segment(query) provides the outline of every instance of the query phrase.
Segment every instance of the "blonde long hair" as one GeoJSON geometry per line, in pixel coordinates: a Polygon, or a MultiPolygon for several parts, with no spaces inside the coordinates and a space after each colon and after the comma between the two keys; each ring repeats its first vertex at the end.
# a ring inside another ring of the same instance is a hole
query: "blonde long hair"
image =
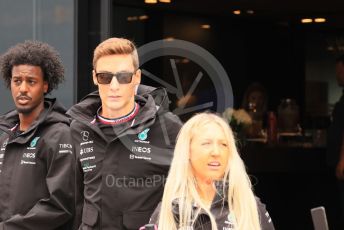
{"type": "Polygon", "coordinates": [[[212,230],[217,230],[215,219],[207,208],[202,204],[201,199],[197,191],[196,184],[189,161],[190,143],[193,136],[198,134],[198,128],[210,123],[214,123],[220,126],[223,130],[229,146],[230,155],[224,176],[222,180],[223,184],[229,183],[228,194],[228,207],[234,218],[234,223],[235,229],[242,230],[261,230],[259,219],[257,205],[251,186],[250,180],[246,172],[244,164],[238,153],[232,131],[226,122],[220,117],[214,114],[208,113],[201,113],[194,116],[185,123],[179,133],[169,174],[166,183],[162,201],[158,225],[159,230],[173,230],[182,229],[195,223],[196,217],[192,216],[193,203],[197,204],[199,208],[205,210],[210,217],[212,225],[212,230]],[[172,210],[172,201],[179,198],[179,226],[175,221],[172,210]]]}

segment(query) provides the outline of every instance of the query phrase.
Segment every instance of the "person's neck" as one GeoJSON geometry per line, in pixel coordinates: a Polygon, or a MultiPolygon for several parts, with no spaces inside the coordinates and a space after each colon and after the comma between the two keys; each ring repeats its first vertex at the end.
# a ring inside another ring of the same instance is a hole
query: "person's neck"
{"type": "Polygon", "coordinates": [[[102,106],[101,110],[99,114],[100,115],[105,118],[111,119],[115,119],[120,118],[127,115],[133,111],[135,104],[135,102],[134,101],[131,105],[124,109],[118,110],[111,110],[105,106],[102,106]]]}
{"type": "Polygon", "coordinates": [[[21,131],[25,131],[29,129],[29,128],[32,124],[37,118],[41,113],[43,111],[44,107],[43,102],[42,104],[30,113],[28,114],[23,113],[19,113],[19,122],[20,120],[19,129],[21,131]]]}
{"type": "Polygon", "coordinates": [[[204,180],[197,180],[197,189],[202,201],[208,208],[210,207],[215,196],[216,190],[214,183],[214,181],[210,179],[206,179],[204,180]]]}

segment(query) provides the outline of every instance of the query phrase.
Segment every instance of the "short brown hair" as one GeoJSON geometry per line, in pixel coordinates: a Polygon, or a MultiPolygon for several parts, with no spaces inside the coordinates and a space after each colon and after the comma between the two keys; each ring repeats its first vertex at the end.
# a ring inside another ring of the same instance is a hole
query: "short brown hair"
{"type": "Polygon", "coordinates": [[[133,63],[135,69],[138,69],[139,65],[138,56],[137,50],[135,44],[131,41],[127,39],[123,38],[119,38],[113,37],[115,38],[110,38],[104,41],[97,46],[94,51],[93,62],[93,69],[97,68],[96,67],[96,64],[99,59],[104,56],[120,54],[130,54],[132,55],[133,63]]]}

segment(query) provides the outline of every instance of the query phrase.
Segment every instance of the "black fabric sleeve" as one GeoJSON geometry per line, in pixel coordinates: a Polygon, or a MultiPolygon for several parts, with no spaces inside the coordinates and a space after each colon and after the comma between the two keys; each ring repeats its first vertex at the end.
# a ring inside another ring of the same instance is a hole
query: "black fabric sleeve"
{"type": "Polygon", "coordinates": [[[160,202],[154,211],[150,218],[149,223],[150,224],[154,224],[158,225],[158,221],[161,207],[161,202],[160,202]]]}
{"type": "Polygon", "coordinates": [[[75,214],[73,224],[73,229],[79,229],[80,226],[82,222],[82,218],[84,199],[84,191],[83,176],[83,172],[81,166],[81,164],[77,158],[76,156],[76,161],[75,180],[75,214]]]}

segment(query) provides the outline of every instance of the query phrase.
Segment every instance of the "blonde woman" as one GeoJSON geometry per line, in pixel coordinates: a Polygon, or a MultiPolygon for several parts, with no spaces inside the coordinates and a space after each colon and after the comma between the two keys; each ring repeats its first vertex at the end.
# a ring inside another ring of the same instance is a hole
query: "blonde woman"
{"type": "Polygon", "coordinates": [[[186,122],[180,131],[174,153],[172,163],[166,183],[162,201],[158,206],[151,218],[150,223],[157,225],[159,230],[196,229],[215,230],[219,229],[224,230],[236,229],[243,230],[273,230],[274,226],[264,205],[253,195],[250,180],[245,170],[245,166],[237,151],[232,131],[224,120],[216,115],[208,113],[197,114],[186,122]]]}

